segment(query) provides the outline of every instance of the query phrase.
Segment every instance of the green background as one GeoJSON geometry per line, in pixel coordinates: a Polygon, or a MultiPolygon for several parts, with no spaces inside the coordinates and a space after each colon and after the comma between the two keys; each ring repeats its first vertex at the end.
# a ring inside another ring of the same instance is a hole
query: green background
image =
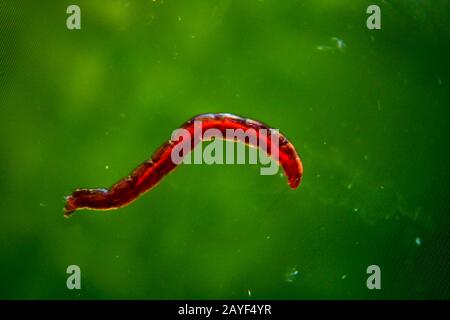
{"type": "Polygon", "coordinates": [[[21,1],[0,1],[0,170],[0,298],[7,299],[220,299],[333,299],[428,298],[449,299],[449,107],[450,5],[448,1],[309,1],[241,0],[181,1],[159,0],[21,1]],[[77,187],[107,187],[126,175],[171,136],[172,131],[192,116],[209,112],[230,112],[263,121],[284,132],[298,150],[305,164],[304,180],[299,188],[291,191],[284,176],[260,176],[258,165],[182,165],[157,187],[131,205],[109,214],[98,212],[78,212],[70,219],[63,219],[64,197],[77,187]],[[81,30],[69,31],[66,27],[66,6],[75,3],[81,7],[81,30]],[[366,9],[371,3],[381,6],[382,30],[366,29],[366,9]],[[81,266],[82,290],[66,289],[66,267],[72,264],[81,266]],[[366,268],[373,263],[381,268],[381,290],[366,289],[366,268]],[[346,46],[339,47],[333,37],[341,39],[346,46]]]}

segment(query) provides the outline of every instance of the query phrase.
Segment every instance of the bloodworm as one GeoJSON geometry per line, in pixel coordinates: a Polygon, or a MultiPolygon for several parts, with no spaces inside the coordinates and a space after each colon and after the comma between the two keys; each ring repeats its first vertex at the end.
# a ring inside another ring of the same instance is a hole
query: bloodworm
{"type": "Polygon", "coordinates": [[[252,133],[255,139],[236,139],[252,147],[259,147],[251,141],[262,141],[269,156],[271,149],[271,141],[278,138],[278,161],[287,176],[290,187],[294,189],[298,187],[302,179],[303,167],[301,160],[292,144],[281,134],[260,122],[230,114],[220,113],[218,114],[205,114],[194,117],[185,123],[181,128],[186,130],[190,133],[191,141],[184,142],[182,138],[177,141],[169,140],[156,150],[152,157],[137,167],[130,175],[119,181],[108,189],[76,189],[71,195],[66,197],[66,204],[64,210],[65,216],[69,217],[74,211],[82,209],[99,210],[108,210],[117,209],[130,203],[155,186],[168,174],[176,168],[177,164],[172,161],[171,152],[179,143],[189,143],[188,150],[191,151],[201,139],[208,140],[202,134],[209,129],[218,129],[226,140],[226,129],[241,130],[252,133]],[[195,137],[194,122],[201,121],[201,133],[200,137],[195,137]],[[268,134],[261,134],[261,132],[268,132],[268,134]],[[271,135],[276,135],[272,139],[271,135]]]}

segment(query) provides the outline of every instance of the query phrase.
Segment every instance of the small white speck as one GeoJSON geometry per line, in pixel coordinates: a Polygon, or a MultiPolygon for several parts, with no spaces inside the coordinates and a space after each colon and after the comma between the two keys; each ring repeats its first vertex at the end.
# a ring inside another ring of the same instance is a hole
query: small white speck
{"type": "Polygon", "coordinates": [[[354,212],[358,212],[360,210],[358,208],[354,208],[353,210],[354,212]]]}
{"type": "Polygon", "coordinates": [[[251,290],[248,290],[248,295],[250,298],[252,294],[251,290]]]}
{"type": "Polygon", "coordinates": [[[105,168],[107,170],[109,170],[109,165],[106,165],[105,168]]]}
{"type": "Polygon", "coordinates": [[[416,245],[419,246],[422,244],[422,241],[420,237],[416,237],[415,240],[416,245]]]}
{"type": "Polygon", "coordinates": [[[340,50],[344,50],[346,46],[346,45],[342,39],[336,37],[332,37],[331,40],[335,42],[336,46],[337,49],[340,50]]]}
{"type": "Polygon", "coordinates": [[[343,274],[341,277],[342,281],[343,280],[347,278],[347,274],[343,274]]]}
{"type": "Polygon", "coordinates": [[[299,271],[295,268],[290,268],[286,273],[286,281],[289,282],[293,282],[299,275],[299,271]]]}

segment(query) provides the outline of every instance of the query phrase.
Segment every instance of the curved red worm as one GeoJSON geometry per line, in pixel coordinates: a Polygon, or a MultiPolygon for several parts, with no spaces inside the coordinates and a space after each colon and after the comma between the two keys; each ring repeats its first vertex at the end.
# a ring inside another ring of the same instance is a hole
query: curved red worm
{"type": "MultiPolygon", "coordinates": [[[[174,141],[170,140],[165,143],[152,155],[151,159],[142,163],[128,176],[118,182],[108,189],[76,189],[71,195],[66,197],[66,204],[64,210],[66,218],[75,211],[80,209],[103,210],[108,210],[120,208],[135,200],[141,195],[155,186],[168,174],[176,168],[177,164],[172,161],[171,154],[174,148],[184,140],[174,141]]],[[[278,161],[287,176],[290,187],[294,189],[298,187],[302,179],[303,167],[301,160],[292,144],[281,134],[260,122],[225,113],[205,114],[194,117],[185,123],[181,128],[187,130],[193,139],[187,141],[189,152],[193,149],[198,141],[194,135],[194,122],[201,121],[201,140],[205,131],[209,129],[217,129],[225,136],[226,129],[243,130],[253,129],[257,142],[262,140],[266,147],[265,151],[270,155],[272,135],[277,135],[273,138],[278,139],[278,161]],[[260,133],[265,129],[270,134],[264,135],[260,133]]],[[[239,140],[252,147],[259,147],[244,138],[239,140]]]]}

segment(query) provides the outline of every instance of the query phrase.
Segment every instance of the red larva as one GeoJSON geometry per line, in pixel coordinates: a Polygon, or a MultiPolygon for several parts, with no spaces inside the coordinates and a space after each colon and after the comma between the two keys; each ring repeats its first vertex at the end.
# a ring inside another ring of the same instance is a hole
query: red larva
{"type": "MultiPolygon", "coordinates": [[[[108,189],[76,189],[70,196],[66,197],[65,216],[69,217],[74,211],[82,209],[99,210],[110,210],[119,208],[127,205],[155,186],[168,174],[176,168],[177,164],[172,161],[171,152],[182,140],[177,141],[168,141],[155,151],[150,160],[145,161],[128,176],[118,182],[108,189]]],[[[221,113],[217,114],[205,114],[197,116],[186,122],[182,127],[191,133],[192,141],[188,141],[190,151],[196,146],[194,135],[194,122],[201,121],[202,127],[201,138],[205,131],[212,128],[220,131],[225,136],[226,129],[241,130],[255,129],[247,132],[254,132],[257,141],[264,140],[268,154],[271,149],[271,134],[277,134],[279,148],[278,153],[278,160],[288,179],[289,184],[292,189],[297,188],[301,182],[303,171],[303,165],[293,145],[280,133],[276,133],[267,126],[257,121],[229,114],[221,113]],[[260,134],[260,129],[268,130],[269,134],[265,135],[260,134]]],[[[251,144],[251,139],[243,142],[252,147],[258,147],[251,144]]]]}

